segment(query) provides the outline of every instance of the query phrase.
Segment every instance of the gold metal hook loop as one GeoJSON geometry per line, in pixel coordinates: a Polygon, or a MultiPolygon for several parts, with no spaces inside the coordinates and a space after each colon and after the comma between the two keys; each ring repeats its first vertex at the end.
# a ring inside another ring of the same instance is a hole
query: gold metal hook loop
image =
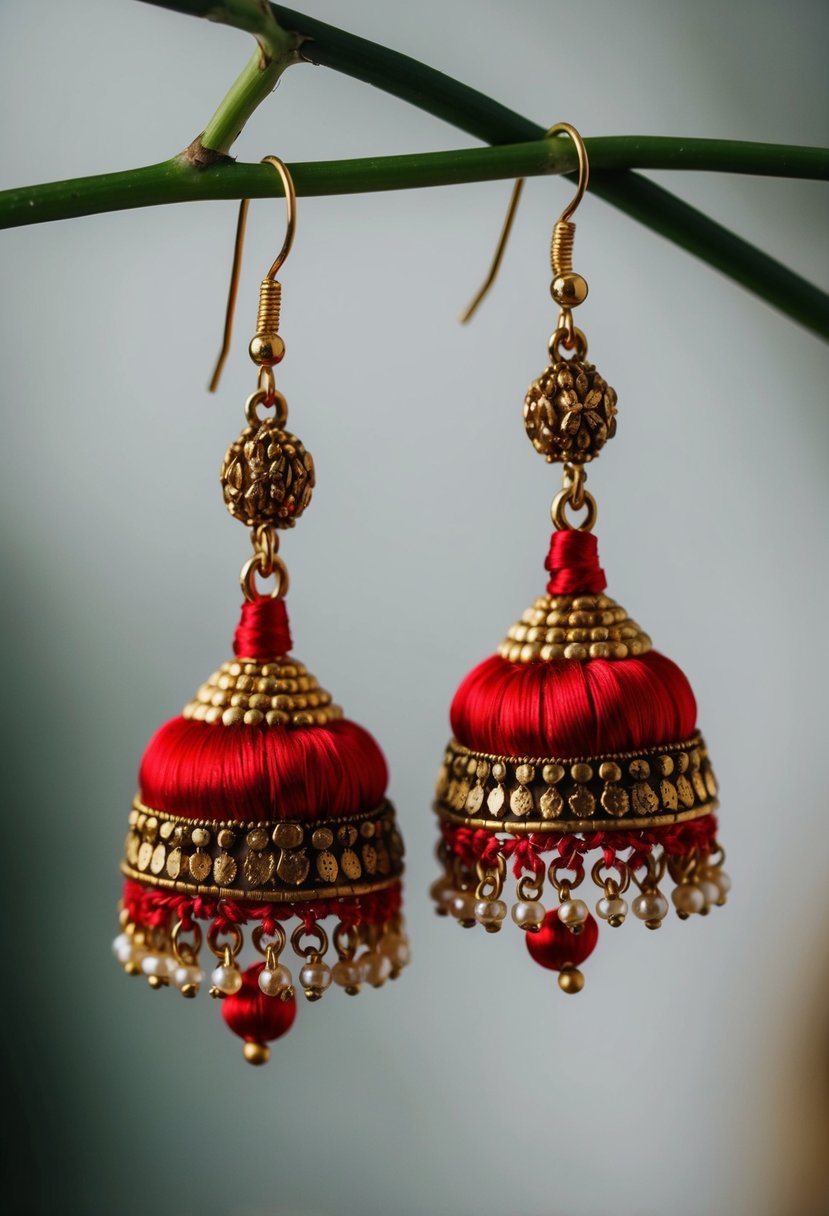
{"type": "Polygon", "coordinates": [[[589,182],[589,159],[584,141],[577,129],[567,122],[560,122],[550,127],[546,134],[549,139],[562,132],[570,136],[576,148],[578,161],[578,179],[576,193],[568,205],[561,213],[558,222],[565,223],[570,220],[583,198],[589,182]]]}
{"type": "MultiPolygon", "coordinates": [[[[240,203],[234,247],[234,253],[221,350],[209,386],[209,391],[214,392],[217,388],[226,359],[230,349],[248,212],[250,199],[243,199],[240,203]]],[[[287,215],[285,235],[282,246],[262,283],[273,283],[277,274],[289,255],[294,241],[296,229],[296,191],[290,172],[282,160],[274,156],[267,156],[260,162],[272,165],[278,172],[283,184],[287,215]]],[[[276,305],[278,319],[278,298],[276,305]]],[[[260,311],[262,306],[260,298],[260,311]]]]}
{"type": "MultiPolygon", "coordinates": [[[[472,317],[492,286],[500,268],[526,178],[517,178],[514,184],[506,215],[488,274],[479,290],[459,319],[461,323],[467,323],[472,317]]],[[[549,128],[545,135],[546,138],[552,138],[560,133],[568,134],[576,146],[579,173],[576,193],[557,221],[557,226],[567,224],[584,196],[589,180],[589,162],[586,147],[580,134],[570,123],[560,122],[549,128]]]]}

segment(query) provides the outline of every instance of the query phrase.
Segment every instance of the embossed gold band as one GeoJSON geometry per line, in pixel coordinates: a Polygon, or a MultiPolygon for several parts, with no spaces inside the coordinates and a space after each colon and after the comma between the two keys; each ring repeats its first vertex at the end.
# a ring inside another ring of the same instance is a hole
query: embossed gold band
{"type": "Polygon", "coordinates": [[[641,751],[586,758],[554,759],[497,756],[469,750],[454,740],[449,744],[438,781],[436,811],[453,822],[492,831],[504,830],[516,833],[621,830],[663,826],[702,817],[717,809],[717,785],[701,735],[696,735],[685,742],[641,751]]]}
{"type": "Polygon", "coordinates": [[[396,882],[402,873],[403,844],[397,828],[394,807],[387,801],[372,812],[346,818],[307,821],[277,820],[249,823],[181,818],[146,808],[137,797],[131,813],[122,871],[129,877],[148,885],[215,898],[288,902],[364,894],[382,890],[396,882]]]}

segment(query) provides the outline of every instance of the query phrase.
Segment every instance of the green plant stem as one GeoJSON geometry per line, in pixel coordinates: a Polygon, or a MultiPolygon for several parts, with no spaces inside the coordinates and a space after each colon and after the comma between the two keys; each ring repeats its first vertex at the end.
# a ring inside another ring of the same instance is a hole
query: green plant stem
{"type": "MultiPolygon", "coordinates": [[[[283,6],[270,4],[279,25],[302,36],[301,56],[307,61],[337,70],[381,89],[493,145],[538,141],[545,129],[485,95],[416,60],[283,6]]],[[[592,159],[591,191],[632,217],[677,243],[820,335],[829,337],[829,296],[662,188],[630,172],[611,172],[622,164],[600,166],[592,159]]],[[[234,23],[230,0],[144,0],[180,12],[234,23]]],[[[658,168],[667,165],[632,159],[625,167],[658,168]]],[[[680,160],[689,141],[675,141],[675,156],[680,160]]],[[[730,164],[716,166],[734,171],[761,171],[738,167],[739,157],[730,164]]],[[[693,141],[713,145],[720,141],[693,141]]],[[[801,176],[796,167],[791,176],[801,176]]],[[[515,171],[532,173],[530,168],[515,171]]]]}
{"type": "MultiPolygon", "coordinates": [[[[278,196],[282,187],[270,168],[261,164],[225,163],[197,169],[181,156],[159,164],[120,172],[0,191],[0,227],[11,227],[109,211],[205,199],[278,196]]],[[[429,187],[524,176],[572,173],[576,154],[567,139],[537,140],[529,143],[397,156],[293,164],[291,169],[299,195],[315,196],[429,187]]],[[[829,150],[727,141],[674,139],[665,137],[618,136],[589,138],[586,142],[593,170],[623,170],[634,166],[655,169],[695,169],[829,180],[829,150]]],[[[639,204],[640,216],[647,212],[647,199],[639,204]]],[[[599,173],[601,184],[607,175],[599,173]]]]}
{"type": "Polygon", "coordinates": [[[300,40],[296,35],[285,32],[276,20],[271,9],[255,0],[225,0],[221,13],[213,17],[255,35],[257,49],[223,100],[202,134],[185,155],[199,163],[205,163],[204,151],[226,156],[247,121],[256,109],[274,89],[282,73],[290,64],[298,62],[297,49],[300,40]]]}
{"type": "MultiPolygon", "coordinates": [[[[9,227],[122,209],[196,200],[273,197],[281,193],[281,181],[268,165],[221,163],[199,170],[182,157],[144,168],[0,192],[0,226],[9,227]]],[[[400,189],[573,171],[575,154],[567,139],[543,140],[522,144],[380,158],[293,164],[291,170],[299,195],[310,196],[400,189]]],[[[683,202],[667,208],[663,197],[654,209],[651,194],[661,188],[635,174],[601,174],[593,187],[600,196],[614,177],[626,177],[630,211],[657,232],[704,259],[769,302],[786,308],[795,319],[824,337],[829,337],[829,297],[795,274],[683,202]]],[[[829,151],[705,140],[676,140],[659,137],[600,137],[586,141],[592,166],[617,169],[632,162],[647,168],[731,169],[740,172],[782,173],[818,179],[829,178],[829,151]]]]}

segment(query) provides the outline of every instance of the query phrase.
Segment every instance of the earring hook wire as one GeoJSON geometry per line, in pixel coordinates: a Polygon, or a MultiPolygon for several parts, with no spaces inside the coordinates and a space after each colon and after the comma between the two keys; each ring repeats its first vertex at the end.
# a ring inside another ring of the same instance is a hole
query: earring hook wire
{"type": "MultiPolygon", "coordinates": [[[[502,262],[526,179],[522,177],[515,180],[506,215],[489,271],[481,287],[459,319],[462,325],[470,321],[495,281],[502,262]]],[[[569,221],[583,198],[589,182],[589,159],[584,141],[577,129],[567,122],[559,122],[550,127],[546,133],[546,138],[552,138],[561,133],[568,135],[575,145],[578,159],[578,179],[576,191],[570,202],[561,214],[557,223],[561,224],[569,221]]]]}
{"type": "MultiPolygon", "coordinates": [[[[222,345],[209,386],[210,393],[216,391],[231,345],[234,317],[238,293],[241,265],[250,199],[246,198],[240,202],[234,246],[233,262],[226,311],[222,345]]],[[[282,246],[266,276],[266,280],[273,281],[289,255],[293,245],[296,231],[296,191],[290,171],[282,160],[274,156],[265,156],[260,163],[269,164],[278,172],[283,185],[286,208],[286,229],[282,246]]]]}

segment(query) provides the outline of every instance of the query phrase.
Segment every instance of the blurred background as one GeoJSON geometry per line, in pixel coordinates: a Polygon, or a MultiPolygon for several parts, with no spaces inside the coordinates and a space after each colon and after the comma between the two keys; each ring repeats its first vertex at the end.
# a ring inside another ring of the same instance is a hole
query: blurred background
{"type": "MultiPolygon", "coordinates": [[[[140,755],[151,734],[230,652],[248,537],[223,509],[216,474],[253,382],[245,348],[259,282],[280,238],[282,205],[253,205],[235,348],[216,398],[204,391],[221,333],[236,204],[202,202],[2,231],[2,528],[5,1058],[10,1182],[18,1212],[318,1216],[417,1214],[818,1216],[829,1205],[829,985],[826,761],[828,358],[820,341],[665,241],[589,195],[580,210],[576,261],[592,290],[579,318],[599,369],[620,393],[620,433],[590,476],[610,591],[690,676],[722,791],[721,832],[734,885],[727,909],[650,933],[631,920],[590,958],[583,995],[572,1001],[529,958],[517,932],[466,934],[431,913],[433,790],[455,687],[541,589],[555,473],[531,452],[520,421],[523,392],[547,361],[549,232],[571,188],[555,179],[531,179],[498,285],[468,330],[455,318],[483,277],[508,197],[507,182],[299,202],[298,242],[283,277],[287,359],[280,372],[294,427],[317,459],[314,506],[285,544],[296,651],[355,719],[375,730],[386,752],[409,857],[405,903],[415,963],[399,982],[351,1001],[338,993],[306,1008],[266,1069],[249,1069],[210,999],[189,1003],[125,979],[112,958],[121,848],[140,755]]],[[[316,0],[313,14],[420,58],[545,124],[567,118],[586,134],[664,134],[826,144],[825,4],[551,2],[316,0]]],[[[182,148],[200,131],[251,52],[245,34],[127,0],[44,0],[0,7],[0,185],[6,187],[154,163],[182,148]]],[[[241,160],[275,153],[290,161],[449,149],[473,142],[430,116],[324,68],[294,67],[237,141],[241,160]]],[[[826,185],[679,172],[654,178],[827,288],[826,185]]]]}

